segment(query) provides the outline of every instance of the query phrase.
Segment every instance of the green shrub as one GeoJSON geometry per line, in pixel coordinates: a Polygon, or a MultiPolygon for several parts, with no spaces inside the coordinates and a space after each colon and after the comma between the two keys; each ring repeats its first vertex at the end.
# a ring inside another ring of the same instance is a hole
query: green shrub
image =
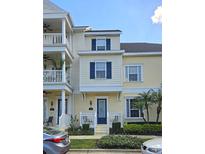
{"type": "Polygon", "coordinates": [[[113,122],[112,125],[112,134],[117,134],[121,132],[121,123],[119,122],[113,122]]]}
{"type": "Polygon", "coordinates": [[[89,130],[89,128],[90,124],[84,124],[82,125],[83,129],[84,130],[89,130]]]}
{"type": "Polygon", "coordinates": [[[74,130],[70,128],[67,129],[68,135],[94,135],[94,129],[93,128],[89,128],[89,130],[85,130],[81,128],[79,128],[75,130],[74,130]]]}
{"type": "Polygon", "coordinates": [[[102,137],[99,141],[98,139],[97,146],[98,148],[111,149],[139,149],[141,145],[144,141],[145,140],[135,137],[130,136],[122,135],[124,136],[116,135],[109,135],[111,136],[106,136],[102,137]]]}
{"type": "Polygon", "coordinates": [[[125,125],[124,126],[124,130],[125,134],[140,135],[161,135],[162,133],[162,125],[160,124],[127,124],[125,125]]]}

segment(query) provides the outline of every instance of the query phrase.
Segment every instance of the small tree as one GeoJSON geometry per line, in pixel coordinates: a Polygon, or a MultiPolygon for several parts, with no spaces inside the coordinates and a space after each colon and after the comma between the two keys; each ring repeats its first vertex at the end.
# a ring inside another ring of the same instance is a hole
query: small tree
{"type": "Polygon", "coordinates": [[[148,122],[147,121],[144,116],[144,111],[145,107],[144,102],[142,98],[142,97],[139,96],[135,98],[135,104],[134,105],[135,107],[140,109],[141,111],[141,115],[144,121],[144,122],[148,122]]]}
{"type": "Polygon", "coordinates": [[[77,128],[78,118],[77,120],[77,116],[76,114],[73,118],[73,115],[71,115],[70,124],[71,130],[74,131],[75,131],[75,129],[77,128]]]}
{"type": "Polygon", "coordinates": [[[159,120],[159,116],[161,112],[162,108],[162,92],[160,88],[157,92],[153,92],[152,95],[152,102],[156,104],[157,104],[157,115],[156,122],[160,121],[159,120]]]}
{"type": "Polygon", "coordinates": [[[151,89],[146,92],[140,93],[139,92],[139,96],[135,97],[135,105],[136,107],[141,109],[142,111],[142,116],[145,122],[149,122],[149,107],[152,103],[152,94],[153,90],[151,89]],[[147,115],[147,120],[145,119],[143,110],[146,109],[147,115]]]}

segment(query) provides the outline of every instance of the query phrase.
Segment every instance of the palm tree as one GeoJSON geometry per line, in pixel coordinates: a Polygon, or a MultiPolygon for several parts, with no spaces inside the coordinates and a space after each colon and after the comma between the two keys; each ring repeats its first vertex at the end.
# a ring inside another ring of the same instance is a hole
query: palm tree
{"type": "Polygon", "coordinates": [[[153,92],[152,95],[152,102],[156,104],[157,104],[157,115],[156,122],[160,121],[159,120],[159,116],[161,112],[162,108],[162,92],[160,88],[157,92],[153,92]]]}
{"type": "Polygon", "coordinates": [[[141,109],[142,111],[142,116],[144,120],[144,121],[149,123],[149,107],[152,103],[152,94],[153,90],[151,89],[146,92],[140,93],[139,92],[139,96],[135,97],[135,106],[141,109]],[[143,109],[144,109],[146,109],[147,115],[147,121],[144,117],[143,109]]]}

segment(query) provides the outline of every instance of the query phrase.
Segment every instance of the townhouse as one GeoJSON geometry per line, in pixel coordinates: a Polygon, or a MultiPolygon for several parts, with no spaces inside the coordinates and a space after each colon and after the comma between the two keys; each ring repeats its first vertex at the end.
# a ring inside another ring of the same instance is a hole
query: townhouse
{"type": "MultiPolygon", "coordinates": [[[[44,60],[43,79],[43,97],[44,121],[47,121],[49,117],[52,117],[52,122],[54,126],[64,129],[69,127],[70,119],[71,115],[76,115],[79,121],[80,126],[85,123],[89,123],[95,130],[96,133],[101,132],[107,133],[113,121],[119,121],[123,125],[124,122],[130,122],[143,121],[141,114],[142,111],[133,106],[133,100],[138,94],[151,88],[156,89],[160,88],[162,81],[162,62],[161,64],[162,53],[161,44],[139,43],[120,43],[120,36],[122,32],[119,30],[94,30],[88,26],[78,26],[74,25],[69,13],[57,6],[49,0],[44,0],[43,29],[43,56],[44,60]]],[[[150,118],[154,122],[156,118],[156,106],[152,106],[150,118]]]]}

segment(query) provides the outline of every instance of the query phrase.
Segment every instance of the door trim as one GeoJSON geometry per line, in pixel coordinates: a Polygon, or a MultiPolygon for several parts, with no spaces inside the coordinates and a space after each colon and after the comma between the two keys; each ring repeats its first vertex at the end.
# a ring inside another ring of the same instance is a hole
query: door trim
{"type": "Polygon", "coordinates": [[[97,100],[100,99],[106,99],[107,105],[106,104],[107,108],[107,114],[106,112],[107,118],[107,124],[106,125],[110,124],[109,123],[109,115],[108,117],[109,109],[109,105],[108,96],[96,96],[95,101],[95,111],[96,117],[95,122],[96,120],[96,125],[98,125],[97,120],[97,100]]]}

